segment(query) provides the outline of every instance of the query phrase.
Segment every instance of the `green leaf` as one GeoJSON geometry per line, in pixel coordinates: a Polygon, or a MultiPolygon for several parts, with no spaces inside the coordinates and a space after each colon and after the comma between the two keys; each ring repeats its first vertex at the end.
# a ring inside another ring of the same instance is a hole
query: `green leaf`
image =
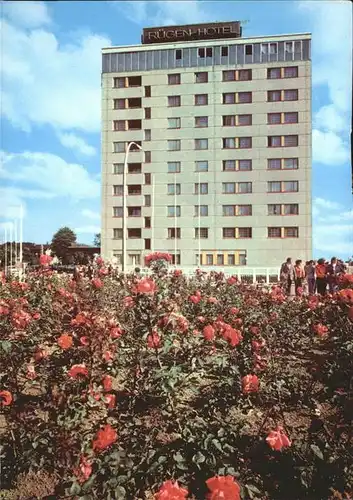
{"type": "Polygon", "coordinates": [[[158,464],[161,464],[166,462],[167,461],[167,457],[165,456],[160,456],[158,460],[158,464]]]}
{"type": "Polygon", "coordinates": [[[179,463],[184,461],[184,459],[182,455],[179,452],[175,454],[174,453],[173,457],[175,461],[179,463]]]}
{"type": "Polygon", "coordinates": [[[126,491],[124,487],[120,486],[119,486],[115,489],[116,499],[118,500],[127,498],[126,497],[126,491]]]}
{"type": "Polygon", "coordinates": [[[3,341],[1,342],[0,343],[1,347],[4,352],[7,353],[11,351],[12,347],[12,343],[8,341],[3,341]]]}
{"type": "Polygon", "coordinates": [[[216,439],[212,439],[212,443],[218,450],[222,452],[223,451],[222,448],[221,443],[216,439]]]}
{"type": "Polygon", "coordinates": [[[90,489],[93,484],[95,480],[96,476],[94,473],[85,483],[82,488],[82,490],[86,492],[87,491],[90,489]]]}
{"type": "Polygon", "coordinates": [[[193,457],[192,459],[194,463],[199,464],[205,462],[205,457],[201,452],[197,452],[193,457]]]}
{"type": "Polygon", "coordinates": [[[70,491],[70,495],[77,495],[81,492],[81,488],[79,484],[76,482],[74,482],[71,486],[70,491]]]}
{"type": "Polygon", "coordinates": [[[324,459],[323,454],[319,447],[316,445],[314,444],[310,445],[310,446],[312,450],[317,457],[322,460],[324,459]]]}

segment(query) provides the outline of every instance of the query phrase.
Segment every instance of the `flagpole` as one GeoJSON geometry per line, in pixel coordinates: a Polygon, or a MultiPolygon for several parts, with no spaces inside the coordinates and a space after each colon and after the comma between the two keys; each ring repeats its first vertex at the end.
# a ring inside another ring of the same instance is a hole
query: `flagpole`
{"type": "Polygon", "coordinates": [[[20,208],[20,212],[19,231],[19,254],[20,272],[20,278],[22,281],[23,271],[23,206],[21,203],[20,208]]]}
{"type": "Polygon", "coordinates": [[[201,184],[200,180],[201,180],[200,172],[199,170],[198,177],[199,190],[198,199],[199,206],[198,221],[199,228],[198,241],[198,248],[199,256],[198,260],[199,266],[197,267],[201,267],[201,184]]]}
{"type": "Polygon", "coordinates": [[[177,259],[177,228],[176,205],[177,201],[176,200],[176,173],[174,173],[174,228],[175,232],[174,247],[174,265],[176,265],[177,259]]]}
{"type": "Polygon", "coordinates": [[[9,228],[10,238],[10,267],[12,273],[13,261],[13,227],[12,222],[9,228]]]}
{"type": "Polygon", "coordinates": [[[151,221],[151,251],[153,254],[154,250],[154,232],[155,220],[154,222],[155,216],[155,176],[153,173],[152,182],[152,202],[151,221]]]}
{"type": "Polygon", "coordinates": [[[4,227],[5,233],[5,276],[7,276],[7,267],[8,263],[7,246],[7,228],[6,226],[4,227]]]}
{"type": "Polygon", "coordinates": [[[17,228],[17,219],[14,219],[14,223],[13,221],[14,227],[14,264],[16,267],[17,263],[17,228]]]}

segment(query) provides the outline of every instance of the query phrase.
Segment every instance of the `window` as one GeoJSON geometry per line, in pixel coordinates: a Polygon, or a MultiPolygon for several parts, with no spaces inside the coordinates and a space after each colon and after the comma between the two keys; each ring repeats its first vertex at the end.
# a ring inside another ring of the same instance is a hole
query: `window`
{"type": "Polygon", "coordinates": [[[222,48],[221,46],[221,57],[228,57],[228,48],[227,46],[223,46],[222,48]]]}
{"type": "Polygon", "coordinates": [[[168,77],[168,85],[177,85],[181,83],[181,75],[179,74],[169,74],[168,77]]]}
{"type": "Polygon", "coordinates": [[[284,123],[287,124],[294,123],[298,123],[298,112],[287,112],[285,113],[284,114],[284,123]]]}
{"type": "Polygon", "coordinates": [[[117,217],[119,218],[123,217],[123,207],[113,207],[113,217],[117,217]]]}
{"type": "Polygon", "coordinates": [[[167,165],[168,169],[168,173],[180,173],[181,169],[181,162],[168,162],[167,165]]]}
{"type": "Polygon", "coordinates": [[[151,195],[145,195],[144,198],[144,204],[146,207],[150,207],[151,205],[151,195]]]}
{"type": "Polygon", "coordinates": [[[113,123],[113,130],[116,131],[125,131],[126,129],[126,124],[125,120],[114,120],[113,123]]]}
{"type": "Polygon", "coordinates": [[[195,82],[198,83],[207,83],[208,81],[208,72],[196,72],[195,75],[195,82]]]}
{"type": "Polygon", "coordinates": [[[235,93],[223,93],[223,104],[235,104],[236,100],[235,93]]]}
{"type": "Polygon", "coordinates": [[[168,96],[168,107],[177,107],[181,106],[181,96],[168,96]]]}
{"type": "Polygon", "coordinates": [[[270,43],[269,48],[269,53],[272,54],[277,54],[277,43],[270,43]]]}
{"type": "Polygon", "coordinates": [[[179,206],[169,206],[168,205],[167,210],[168,217],[180,217],[181,215],[181,207],[179,206]]]}
{"type": "Polygon", "coordinates": [[[198,172],[207,172],[208,170],[208,161],[196,161],[195,164],[195,171],[198,172]]]}
{"type": "Polygon", "coordinates": [[[114,228],[113,231],[113,239],[122,239],[123,235],[123,232],[121,228],[114,228]]]}
{"type": "Polygon", "coordinates": [[[283,207],[283,215],[298,215],[299,213],[299,205],[297,204],[284,204],[283,207]]]}
{"type": "Polygon", "coordinates": [[[285,42],[285,52],[292,53],[293,51],[293,42],[285,42]]]}
{"type": "Polygon", "coordinates": [[[195,139],[194,144],[194,149],[197,150],[207,150],[208,148],[208,139],[195,139]]]}
{"type": "Polygon", "coordinates": [[[180,184],[176,184],[172,183],[174,184],[168,184],[167,187],[167,191],[168,195],[180,195],[181,191],[181,187],[180,184]]]}
{"type": "Polygon", "coordinates": [[[151,173],[146,173],[144,176],[145,185],[151,185],[151,173]]]}
{"type": "Polygon", "coordinates": [[[197,116],[199,117],[195,117],[195,127],[200,128],[204,128],[208,127],[208,117],[206,116],[197,116]]]}
{"type": "Polygon", "coordinates": [[[248,193],[252,193],[252,183],[250,182],[239,182],[238,185],[238,193],[241,194],[248,193]]]}
{"type": "Polygon", "coordinates": [[[131,217],[141,217],[142,211],[141,207],[128,207],[128,216],[131,217]]]}
{"type": "Polygon", "coordinates": [[[195,238],[198,239],[208,239],[208,228],[195,228],[195,238]]]}
{"type": "Polygon", "coordinates": [[[226,183],[222,183],[222,193],[225,194],[235,194],[236,190],[236,184],[233,182],[228,182],[226,183]]]}
{"type": "Polygon", "coordinates": [[[131,239],[140,239],[141,237],[141,228],[128,228],[127,233],[128,231],[128,238],[131,239]]]}
{"type": "Polygon", "coordinates": [[[268,147],[280,147],[281,145],[281,136],[269,136],[268,139],[268,147]]]}
{"type": "Polygon", "coordinates": [[[195,194],[208,194],[208,183],[195,183],[195,194]]]}
{"type": "Polygon", "coordinates": [[[171,129],[179,129],[181,126],[181,118],[176,118],[172,117],[167,119],[168,121],[168,128],[171,129]]]}
{"type": "Polygon", "coordinates": [[[140,174],[142,170],[141,165],[141,163],[129,163],[128,166],[128,173],[131,174],[140,174]]]}
{"type": "Polygon", "coordinates": [[[270,124],[281,124],[281,113],[268,113],[267,116],[267,123],[270,124]]]}
{"type": "Polygon", "coordinates": [[[236,228],[223,228],[223,238],[236,238],[236,228]]]}
{"type": "Polygon", "coordinates": [[[284,144],[283,142],[284,147],[297,147],[298,145],[298,136],[296,135],[287,135],[289,136],[284,136],[284,144]]]}
{"type": "Polygon", "coordinates": [[[125,77],[115,77],[113,80],[113,87],[116,88],[124,88],[125,86],[125,77]]]}
{"type": "Polygon", "coordinates": [[[180,253],[175,254],[171,254],[172,258],[172,262],[171,260],[172,265],[180,265],[181,263],[181,257],[180,253]]]}
{"type": "Polygon", "coordinates": [[[252,169],[252,160],[245,159],[247,160],[239,160],[238,163],[238,170],[241,171],[251,171],[252,169]]]}
{"type": "Polygon", "coordinates": [[[298,227],[284,227],[284,237],[287,238],[298,238],[299,236],[299,232],[298,227]]]}
{"type": "Polygon", "coordinates": [[[208,94],[199,94],[195,95],[195,105],[207,105],[208,103],[208,94]]]}
{"type": "Polygon", "coordinates": [[[276,102],[281,101],[281,91],[277,90],[272,90],[274,91],[268,91],[267,96],[268,103],[269,102],[276,102]]]}
{"type": "Polygon", "coordinates": [[[222,142],[223,144],[223,149],[235,149],[236,147],[236,139],[234,138],[223,138],[222,142]]]}
{"type": "Polygon", "coordinates": [[[252,238],[252,228],[244,227],[246,228],[238,228],[238,238],[252,238]]]}
{"type": "Polygon", "coordinates": [[[144,225],[145,228],[151,228],[151,217],[145,217],[144,220],[145,224],[144,225]]]}
{"type": "Polygon", "coordinates": [[[128,83],[128,87],[137,87],[141,86],[142,82],[142,77],[140,76],[132,76],[127,78],[128,83]]]}
{"type": "Polygon", "coordinates": [[[298,67],[296,66],[292,67],[284,67],[283,70],[283,78],[294,78],[298,77],[298,67]]]}
{"type": "Polygon", "coordinates": [[[239,70],[238,73],[238,80],[241,81],[248,81],[252,80],[252,73],[251,69],[245,69],[243,70],[239,70]]]}
{"type": "Polygon", "coordinates": [[[228,266],[234,266],[235,264],[235,255],[233,254],[228,254],[227,263],[228,261],[228,266]]]}
{"type": "Polygon", "coordinates": [[[145,158],[144,162],[146,163],[150,163],[151,161],[151,151],[145,151],[145,158]]]}
{"type": "Polygon", "coordinates": [[[113,185],[113,195],[116,196],[122,196],[123,194],[123,185],[113,185]]]}
{"type": "Polygon", "coordinates": [[[252,92],[239,92],[238,95],[238,103],[251,103],[252,101],[252,92]]]}
{"type": "Polygon", "coordinates": [[[179,228],[168,228],[168,238],[171,239],[180,239],[181,235],[181,229],[179,228]]]}
{"type": "Polygon", "coordinates": [[[151,86],[145,86],[145,97],[151,97],[151,86]]]}
{"type": "Polygon", "coordinates": [[[113,174],[123,174],[124,166],[124,164],[122,163],[114,163],[113,166],[113,174]]]}
{"type": "Polygon", "coordinates": [[[281,77],[281,69],[279,68],[268,68],[267,73],[267,79],[280,79],[281,77]]]}
{"type": "Polygon", "coordinates": [[[182,58],[182,49],[176,49],[175,54],[175,59],[177,60],[181,60],[182,58]]]}
{"type": "Polygon", "coordinates": [[[281,204],[269,204],[268,207],[268,215],[270,216],[277,215],[281,215],[281,204]]]}
{"type": "Polygon", "coordinates": [[[146,109],[145,107],[145,119],[151,119],[151,108],[147,107],[146,109]]]}
{"type": "Polygon", "coordinates": [[[283,161],[283,169],[287,169],[290,170],[294,169],[298,169],[298,158],[285,158],[283,161]]]}
{"type": "Polygon", "coordinates": [[[281,182],[279,181],[272,181],[268,182],[268,192],[271,193],[277,193],[281,192],[281,182]]]}
{"type": "Polygon", "coordinates": [[[206,48],[206,57],[212,57],[213,53],[213,49],[211,47],[207,47],[209,48],[206,48]]]}
{"type": "Polygon", "coordinates": [[[141,150],[141,145],[141,141],[134,141],[134,143],[132,143],[130,147],[130,151],[131,153],[133,152],[137,152],[141,150]],[[138,147],[139,145],[140,147],[138,147]]]}
{"type": "Polygon", "coordinates": [[[142,189],[141,185],[128,185],[128,195],[141,195],[142,193],[142,189]]]}
{"type": "Polygon", "coordinates": [[[270,170],[280,170],[281,168],[281,159],[274,159],[272,158],[267,160],[267,169],[270,170]]]}
{"type": "Polygon", "coordinates": [[[253,51],[253,46],[251,45],[245,45],[245,55],[252,55],[253,51]]]}
{"type": "Polygon", "coordinates": [[[114,99],[114,109],[125,109],[126,106],[125,99],[121,99],[121,98],[119,99],[114,99]]]}
{"type": "Polygon", "coordinates": [[[129,264],[135,266],[139,266],[141,262],[141,258],[140,254],[128,254],[128,258],[129,264]]]}
{"type": "Polygon", "coordinates": [[[294,101],[298,100],[298,90],[296,89],[294,90],[284,90],[283,95],[283,100],[286,101],[294,101]]]}
{"type": "Polygon", "coordinates": [[[142,99],[140,98],[129,98],[128,100],[127,98],[128,104],[128,108],[130,109],[134,109],[141,108],[142,104],[142,99]]]}
{"type": "Polygon", "coordinates": [[[114,153],[118,153],[125,152],[125,142],[114,142],[113,145],[113,151],[114,153]]]}
{"type": "Polygon", "coordinates": [[[195,208],[194,216],[197,217],[209,216],[208,215],[208,205],[197,205],[193,208],[195,208]]]}
{"type": "Polygon", "coordinates": [[[284,181],[283,184],[283,192],[298,192],[298,181],[284,181]]]}
{"type": "Polygon", "coordinates": [[[223,171],[235,171],[236,169],[236,161],[234,160],[223,160],[223,171]]]}
{"type": "Polygon", "coordinates": [[[181,150],[181,141],[179,140],[168,140],[167,142],[168,146],[168,150],[171,151],[177,151],[181,150]]]}
{"type": "Polygon", "coordinates": [[[239,149],[247,149],[252,148],[252,138],[250,137],[242,137],[240,138],[239,139],[239,149]]]}
{"type": "Polygon", "coordinates": [[[242,115],[238,115],[238,126],[248,126],[252,125],[252,115],[250,114],[240,114],[242,115]]]}
{"type": "Polygon", "coordinates": [[[206,254],[206,265],[213,265],[213,254],[206,254]]]}
{"type": "Polygon", "coordinates": [[[251,216],[252,214],[252,205],[238,205],[237,210],[237,215],[240,216],[251,216]]]}
{"type": "Polygon", "coordinates": [[[224,115],[223,118],[223,126],[236,126],[236,115],[224,115]]]}
{"type": "Polygon", "coordinates": [[[268,238],[281,238],[281,227],[268,227],[268,238]]]}
{"type": "Polygon", "coordinates": [[[236,206],[234,205],[223,205],[223,216],[235,216],[236,214],[236,206]]]}
{"type": "Polygon", "coordinates": [[[149,129],[145,129],[144,133],[145,135],[145,136],[144,140],[147,141],[151,141],[151,130],[149,129]]]}
{"type": "Polygon", "coordinates": [[[236,72],[233,70],[226,70],[224,71],[223,72],[223,81],[235,81],[236,79],[236,72]]]}
{"type": "Polygon", "coordinates": [[[205,57],[205,49],[203,48],[199,48],[198,51],[198,57],[203,58],[205,57]]]}
{"type": "Polygon", "coordinates": [[[145,250],[150,250],[151,248],[151,239],[149,238],[144,240],[145,242],[145,247],[144,245],[145,250]]]}
{"type": "Polygon", "coordinates": [[[130,130],[141,130],[142,126],[142,121],[140,120],[128,120],[127,123],[127,129],[130,130]]]}
{"type": "Polygon", "coordinates": [[[224,255],[222,254],[217,254],[217,265],[224,265],[224,255]]]}

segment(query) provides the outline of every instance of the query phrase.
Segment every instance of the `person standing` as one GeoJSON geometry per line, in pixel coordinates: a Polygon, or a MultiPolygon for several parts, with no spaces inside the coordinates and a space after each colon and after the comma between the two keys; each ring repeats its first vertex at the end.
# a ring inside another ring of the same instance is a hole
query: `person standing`
{"type": "Polygon", "coordinates": [[[326,266],[325,261],[322,257],[321,259],[319,259],[315,268],[316,274],[316,279],[317,291],[320,295],[324,295],[326,294],[327,284],[327,270],[326,266]]]}
{"type": "Polygon", "coordinates": [[[292,259],[287,257],[286,261],[282,265],[280,271],[280,281],[284,290],[287,295],[291,295],[291,287],[294,280],[294,267],[292,263],[292,259]]]}
{"type": "Polygon", "coordinates": [[[305,274],[308,286],[308,291],[309,295],[313,295],[315,292],[316,285],[315,268],[315,262],[311,259],[307,264],[305,268],[305,274]]]}
{"type": "Polygon", "coordinates": [[[332,257],[330,263],[327,267],[327,276],[329,288],[329,291],[331,294],[334,293],[335,289],[337,285],[337,276],[340,268],[339,268],[336,257],[332,257]]]}
{"type": "Polygon", "coordinates": [[[295,294],[299,296],[299,289],[303,289],[303,282],[305,277],[305,273],[303,268],[302,265],[302,260],[296,260],[294,268],[295,282],[295,294]]]}

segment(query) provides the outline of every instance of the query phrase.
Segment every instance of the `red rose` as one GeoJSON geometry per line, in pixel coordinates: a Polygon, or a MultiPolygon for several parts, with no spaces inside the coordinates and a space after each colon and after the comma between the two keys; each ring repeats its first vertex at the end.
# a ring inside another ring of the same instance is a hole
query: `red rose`
{"type": "Polygon", "coordinates": [[[289,447],[291,446],[291,442],[283,430],[282,427],[278,426],[276,430],[272,430],[267,437],[266,440],[269,445],[273,450],[280,451],[283,449],[281,448],[289,447]]]}
{"type": "Polygon", "coordinates": [[[99,289],[101,289],[103,286],[103,282],[98,278],[93,278],[91,282],[94,288],[99,289]]]}
{"type": "Polygon", "coordinates": [[[68,349],[72,346],[73,342],[73,340],[71,336],[67,334],[64,333],[59,337],[57,342],[60,347],[64,350],[68,349]]]}
{"type": "Polygon", "coordinates": [[[203,335],[206,340],[210,341],[214,340],[215,334],[215,330],[212,325],[208,325],[203,328],[203,335]]]}
{"type": "Polygon", "coordinates": [[[155,332],[151,333],[153,334],[148,335],[147,340],[147,344],[149,348],[159,348],[161,344],[161,340],[159,335],[155,332]]]}
{"type": "Polygon", "coordinates": [[[188,490],[180,487],[177,481],[174,482],[170,480],[164,482],[161,487],[159,491],[156,495],[156,500],[185,500],[188,494],[188,490]]]}
{"type": "Polygon", "coordinates": [[[206,484],[210,492],[207,497],[210,500],[240,500],[240,487],[238,483],[234,479],[232,476],[228,475],[229,476],[216,476],[211,478],[206,481],[206,484]]]}
{"type": "Polygon", "coordinates": [[[112,377],[109,375],[105,375],[103,378],[103,385],[104,391],[108,392],[112,390],[112,377]]]}
{"type": "Polygon", "coordinates": [[[257,376],[249,374],[249,375],[243,377],[242,380],[242,389],[244,394],[246,394],[254,392],[258,392],[259,388],[259,380],[257,376]]]}
{"type": "Polygon", "coordinates": [[[155,284],[153,280],[148,278],[145,278],[138,281],[136,286],[134,290],[136,292],[134,293],[147,294],[154,294],[157,290],[156,284],[155,284]]]}
{"type": "Polygon", "coordinates": [[[8,406],[12,403],[13,399],[12,395],[9,391],[5,390],[1,390],[3,391],[0,391],[0,405],[8,406]]]}
{"type": "Polygon", "coordinates": [[[227,279],[227,284],[232,285],[238,282],[238,278],[235,276],[233,276],[227,279]]]}
{"type": "Polygon", "coordinates": [[[352,322],[353,320],[353,306],[349,308],[348,313],[348,317],[352,322]]]}
{"type": "Polygon", "coordinates": [[[122,331],[120,327],[115,327],[110,330],[110,334],[113,339],[117,339],[118,338],[122,335],[122,331]]]}
{"type": "Polygon", "coordinates": [[[117,439],[117,433],[114,428],[111,427],[110,424],[106,424],[103,429],[100,429],[97,433],[96,439],[93,442],[93,450],[101,451],[107,448],[113,444],[117,439]]]}
{"type": "Polygon", "coordinates": [[[229,312],[231,313],[229,314],[233,314],[235,315],[239,314],[240,310],[239,309],[235,307],[231,307],[229,312]]]}
{"type": "Polygon", "coordinates": [[[320,323],[315,325],[314,326],[313,328],[315,333],[321,338],[323,338],[327,336],[328,332],[328,327],[320,323]]]}
{"type": "Polygon", "coordinates": [[[83,364],[75,364],[77,365],[73,365],[68,372],[68,375],[72,378],[76,378],[80,376],[88,377],[88,371],[87,367],[83,364]]]}
{"type": "Polygon", "coordinates": [[[128,296],[124,298],[124,307],[129,308],[133,306],[134,305],[134,301],[132,297],[130,296],[128,296]]]}
{"type": "Polygon", "coordinates": [[[79,464],[78,468],[74,469],[74,473],[77,478],[79,483],[84,483],[90,476],[92,472],[92,467],[91,463],[88,459],[83,456],[82,456],[80,460],[80,464],[79,464]]]}
{"type": "Polygon", "coordinates": [[[106,402],[108,403],[108,407],[109,409],[113,409],[116,405],[116,396],[113,394],[106,394],[105,397],[106,402]]]}

